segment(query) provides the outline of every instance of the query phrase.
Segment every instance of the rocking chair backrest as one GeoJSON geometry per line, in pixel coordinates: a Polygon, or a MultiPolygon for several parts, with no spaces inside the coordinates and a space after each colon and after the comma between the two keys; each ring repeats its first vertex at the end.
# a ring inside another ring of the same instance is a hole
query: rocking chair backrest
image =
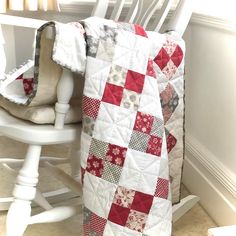
{"type": "MultiPolygon", "coordinates": [[[[130,8],[126,16],[125,21],[132,23],[137,23],[142,25],[146,28],[150,21],[152,17],[157,15],[153,22],[152,27],[151,25],[152,30],[159,31],[163,24],[171,8],[172,4],[174,0],[164,0],[162,4],[158,4],[161,2],[158,0],[133,0],[130,6],[130,8]]],[[[165,25],[165,30],[172,30],[177,31],[181,35],[183,34],[191,16],[193,4],[193,1],[187,0],[180,0],[175,10],[170,19],[168,24],[165,25]]],[[[12,16],[0,14],[0,24],[12,25],[16,26],[27,27],[35,29],[35,30],[47,21],[12,16]]],[[[64,71],[63,76],[65,76],[67,81],[66,83],[68,87],[68,95],[65,94],[65,87],[58,84],[58,91],[57,89],[59,103],[65,104],[71,95],[73,90],[73,81],[67,78],[72,76],[64,71]]],[[[109,0],[97,0],[91,15],[95,16],[104,17],[106,14],[109,4],[109,0]]],[[[118,0],[114,5],[110,18],[117,21],[120,17],[123,7],[124,9],[125,0],[118,0]]],[[[62,128],[64,124],[64,119],[59,112],[56,116],[55,127],[62,128]]],[[[4,71],[5,64],[1,63],[0,68],[1,66],[0,72],[4,71]]],[[[4,61],[4,55],[1,55],[2,61],[4,61]]],[[[55,108],[60,110],[59,105],[55,108]]],[[[0,27],[0,34],[2,33],[0,27]]],[[[2,49],[2,54],[4,53],[2,49]]]]}
{"type": "MultiPolygon", "coordinates": [[[[128,12],[125,18],[125,22],[136,23],[141,25],[145,28],[147,27],[151,19],[155,14],[157,12],[156,16],[152,24],[149,28],[150,30],[159,31],[163,25],[175,1],[173,0],[162,0],[164,1],[156,0],[133,0],[131,4],[128,12]]],[[[171,15],[170,20],[166,27],[165,26],[164,31],[168,31],[172,30],[177,31],[182,36],[187,26],[193,11],[194,4],[194,0],[190,1],[191,0],[179,0],[175,10],[173,14],[171,15]]],[[[105,17],[109,3],[109,0],[97,0],[92,15],[103,17],[105,17]]],[[[111,14],[110,19],[118,21],[125,3],[125,0],[121,0],[115,2],[113,10],[111,14]]]]}

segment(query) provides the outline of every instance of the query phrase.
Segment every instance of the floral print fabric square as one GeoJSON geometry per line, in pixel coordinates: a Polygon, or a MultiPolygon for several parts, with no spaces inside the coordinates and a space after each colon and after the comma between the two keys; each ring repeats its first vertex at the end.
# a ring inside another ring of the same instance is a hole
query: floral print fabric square
{"type": "Polygon", "coordinates": [[[150,134],[152,127],[154,119],[154,117],[147,114],[141,113],[143,112],[138,112],[136,118],[135,124],[134,126],[134,130],[149,134],[150,134]]]}
{"type": "Polygon", "coordinates": [[[140,100],[140,95],[137,93],[133,91],[124,89],[123,94],[122,100],[121,101],[121,105],[122,107],[136,111],[137,111],[139,106],[140,100]]]}
{"type": "Polygon", "coordinates": [[[139,232],[143,232],[143,230],[145,226],[147,219],[148,215],[144,213],[134,210],[131,210],[126,223],[126,227],[127,227],[132,230],[138,231],[139,232]]]}
{"type": "Polygon", "coordinates": [[[118,65],[112,64],[111,67],[107,82],[113,84],[123,87],[124,87],[125,83],[126,76],[127,72],[127,69],[123,68],[122,67],[118,65]]]}
{"type": "Polygon", "coordinates": [[[105,160],[119,166],[123,166],[125,160],[127,148],[121,147],[117,145],[111,144],[109,144],[107,153],[106,154],[105,160]]]}
{"type": "Polygon", "coordinates": [[[116,191],[115,194],[113,201],[113,203],[117,204],[118,205],[123,207],[130,208],[132,204],[134,199],[135,191],[130,189],[124,188],[126,187],[119,186],[116,191]]]}

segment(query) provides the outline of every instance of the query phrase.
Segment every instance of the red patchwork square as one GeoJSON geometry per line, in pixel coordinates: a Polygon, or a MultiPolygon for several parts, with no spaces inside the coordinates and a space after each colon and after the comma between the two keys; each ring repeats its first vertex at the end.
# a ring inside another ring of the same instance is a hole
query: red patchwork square
{"type": "Polygon", "coordinates": [[[134,25],[135,31],[136,34],[144,37],[147,37],[147,35],[145,31],[142,26],[138,25],[134,25]]]}
{"type": "Polygon", "coordinates": [[[107,220],[103,218],[96,215],[97,214],[92,213],[90,224],[91,228],[92,231],[96,233],[96,235],[101,236],[102,236],[106,225],[107,220]]]}
{"type": "Polygon", "coordinates": [[[183,59],[183,52],[181,48],[177,45],[175,49],[175,50],[171,56],[171,59],[177,68],[179,66],[183,59]]]}
{"type": "Polygon", "coordinates": [[[166,140],[167,144],[167,152],[169,153],[175,146],[177,142],[177,140],[173,135],[169,133],[167,136],[167,142],[166,140]]]}
{"type": "Polygon", "coordinates": [[[139,132],[150,134],[152,127],[154,119],[154,117],[150,115],[140,112],[137,112],[136,118],[134,126],[134,130],[141,131],[139,132]]]}
{"type": "Polygon", "coordinates": [[[165,179],[161,178],[158,178],[157,183],[155,194],[155,197],[157,197],[161,198],[166,199],[168,198],[169,188],[169,181],[165,179]]]}
{"type": "Polygon", "coordinates": [[[110,162],[114,164],[122,167],[124,164],[124,162],[126,155],[127,148],[121,147],[117,145],[111,144],[108,145],[108,150],[106,154],[105,160],[110,162]]]}
{"type": "Polygon", "coordinates": [[[162,144],[162,138],[151,135],[148,143],[147,153],[149,153],[153,155],[160,156],[161,156],[162,144]]]}
{"type": "Polygon", "coordinates": [[[154,69],[153,66],[153,60],[149,59],[148,61],[147,70],[146,74],[149,76],[156,78],[156,74],[154,69]]]}
{"type": "Polygon", "coordinates": [[[151,208],[154,196],[150,195],[140,192],[136,191],[133,202],[131,206],[132,211],[133,210],[136,210],[140,212],[148,214],[151,208]]]}
{"type": "Polygon", "coordinates": [[[83,103],[82,108],[83,106],[83,114],[84,114],[92,118],[96,119],[98,114],[99,109],[101,101],[97,99],[95,99],[85,96],[83,96],[82,103],[83,103]]]}
{"type": "Polygon", "coordinates": [[[134,92],[140,93],[142,92],[144,83],[145,75],[141,74],[140,73],[129,70],[126,77],[125,88],[129,90],[136,91],[134,92]]]}
{"type": "Polygon", "coordinates": [[[123,87],[112,84],[107,83],[105,87],[105,89],[103,95],[102,101],[105,102],[119,106],[121,102],[123,93],[123,87]]]}
{"type": "Polygon", "coordinates": [[[33,84],[33,78],[26,78],[28,79],[23,79],[23,84],[24,90],[26,95],[30,95],[33,91],[33,86],[34,82],[33,84]]]}
{"type": "Polygon", "coordinates": [[[170,107],[168,106],[163,106],[162,109],[164,121],[165,125],[168,120],[169,120],[173,113],[170,107]]]}
{"type": "Polygon", "coordinates": [[[158,65],[161,70],[163,70],[166,66],[168,63],[170,59],[169,55],[168,54],[164,48],[162,48],[159,52],[157,56],[154,58],[154,62],[158,65]]]}
{"type": "Polygon", "coordinates": [[[121,206],[117,205],[113,203],[110,210],[108,218],[108,220],[119,225],[124,226],[125,226],[128,218],[129,212],[130,214],[130,210],[129,208],[125,208],[121,206]]]}
{"type": "Polygon", "coordinates": [[[101,177],[103,172],[104,167],[103,160],[93,155],[90,155],[87,160],[87,164],[86,171],[87,171],[92,174],[98,177],[101,177]]]}

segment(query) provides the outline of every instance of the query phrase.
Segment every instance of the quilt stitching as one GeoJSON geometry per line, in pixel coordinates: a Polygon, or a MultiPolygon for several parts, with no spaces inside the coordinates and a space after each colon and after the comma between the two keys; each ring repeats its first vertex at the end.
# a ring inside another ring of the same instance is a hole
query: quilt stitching
{"type": "MultiPolygon", "coordinates": [[[[96,115],[96,122],[93,136],[95,140],[103,140],[102,147],[106,144],[102,151],[94,145],[92,140],[91,146],[94,146],[95,152],[91,151],[90,154],[98,152],[99,159],[97,156],[88,157],[88,164],[95,164],[94,170],[87,169],[87,171],[96,176],[119,186],[114,196],[107,219],[114,223],[134,231],[144,233],[145,227],[150,209],[151,209],[157,186],[159,184],[158,179],[153,172],[152,186],[148,181],[149,175],[145,175],[140,171],[126,167],[126,154],[128,149],[154,156],[161,157],[162,151],[162,143],[164,128],[164,123],[160,117],[156,117],[157,111],[152,115],[147,112],[140,110],[140,101],[144,93],[155,103],[157,93],[152,87],[153,94],[148,94],[149,90],[145,87],[147,91],[143,91],[147,74],[155,79],[156,75],[154,70],[152,61],[145,55],[145,75],[140,71],[133,70],[133,68],[130,64],[125,66],[121,64],[117,63],[116,51],[113,58],[114,64],[112,64],[107,79],[99,108],[99,111],[96,115]],[[117,195],[119,190],[121,192],[125,189],[132,194],[128,201],[119,199],[117,195]],[[124,139],[124,127],[129,134],[126,138],[125,145],[117,146],[117,140],[124,139]],[[134,112],[128,113],[115,113],[123,108],[134,112]],[[145,184],[145,188],[138,187],[138,182],[145,184]],[[152,192],[152,195],[137,190],[142,188],[142,191],[147,191],[152,192]],[[134,184],[124,184],[125,177],[127,181],[134,184]],[[103,131],[97,128],[103,126],[103,131]],[[132,116],[132,121],[128,118],[132,116]],[[132,172],[137,173],[132,176],[132,172]],[[129,114],[128,117],[123,114],[129,114]],[[133,186],[131,189],[127,186],[133,186]]],[[[143,37],[147,37],[146,33],[139,27],[135,27],[135,33],[143,37]]],[[[134,57],[130,53],[132,50],[126,55],[132,65],[134,57]]],[[[116,42],[115,51],[119,46],[119,42],[116,42]]],[[[160,111],[161,106],[157,105],[160,111]]],[[[97,58],[102,58],[98,54],[97,58]]],[[[162,196],[158,191],[158,196],[162,196]]],[[[134,52],[137,49],[133,48],[134,52]]]]}
{"type": "MultiPolygon", "coordinates": [[[[174,174],[168,172],[168,165],[173,160],[172,153],[180,153],[181,144],[181,135],[172,128],[176,117],[180,117],[179,112],[182,105],[181,84],[175,79],[179,76],[182,81],[183,69],[184,47],[181,39],[174,35],[162,34],[145,32],[140,26],[120,23],[92,17],[82,22],[86,33],[87,61],[85,75],[85,85],[83,95],[83,126],[81,146],[81,157],[82,177],[84,196],[84,236],[91,235],[118,236],[124,235],[135,236],[171,235],[171,210],[169,174],[176,185],[174,174]]],[[[182,120],[177,120],[179,125],[182,120]]],[[[172,165],[169,170],[173,171],[172,165]]]]}

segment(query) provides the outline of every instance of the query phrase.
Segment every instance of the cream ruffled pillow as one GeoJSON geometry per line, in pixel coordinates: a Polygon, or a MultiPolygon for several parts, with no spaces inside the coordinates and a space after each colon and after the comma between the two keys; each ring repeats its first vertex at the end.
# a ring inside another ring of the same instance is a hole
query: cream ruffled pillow
{"type": "MultiPolygon", "coordinates": [[[[0,106],[6,110],[11,114],[16,117],[33,122],[33,123],[42,124],[53,124],[55,120],[55,112],[54,105],[47,105],[31,106],[27,106],[19,104],[16,104],[2,97],[0,97],[0,106]]],[[[75,100],[77,99],[72,99],[70,108],[67,114],[66,115],[65,122],[66,124],[71,123],[76,123],[81,121],[82,119],[81,99],[75,100]]]]}

